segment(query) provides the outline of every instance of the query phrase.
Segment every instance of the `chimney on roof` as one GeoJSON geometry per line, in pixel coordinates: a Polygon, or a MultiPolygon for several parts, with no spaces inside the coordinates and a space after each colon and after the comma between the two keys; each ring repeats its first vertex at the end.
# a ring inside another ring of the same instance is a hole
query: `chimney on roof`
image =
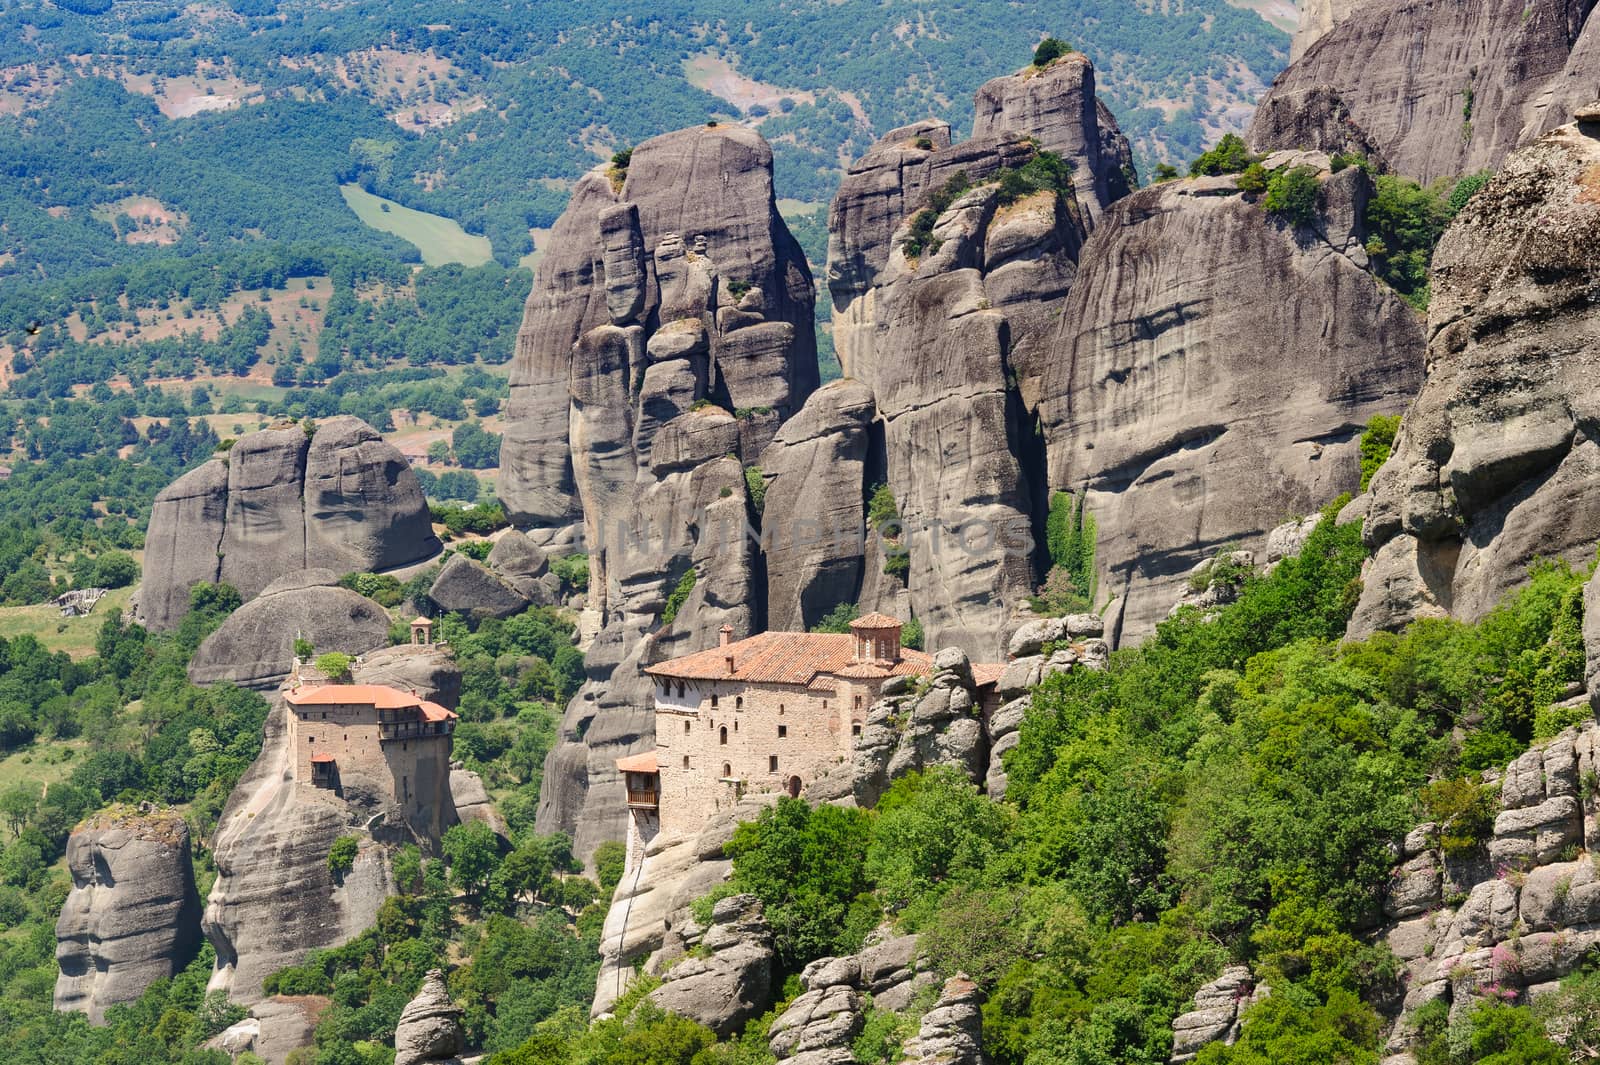
{"type": "Polygon", "coordinates": [[[724,624],[719,631],[720,640],[718,645],[725,647],[730,644],[732,635],[734,630],[730,624],[724,624]]]}

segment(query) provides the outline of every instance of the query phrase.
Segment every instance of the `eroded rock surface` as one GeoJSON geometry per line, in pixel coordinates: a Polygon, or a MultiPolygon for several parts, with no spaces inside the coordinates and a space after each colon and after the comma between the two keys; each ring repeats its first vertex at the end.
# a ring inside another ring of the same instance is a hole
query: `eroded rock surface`
{"type": "Polygon", "coordinates": [[[388,645],[389,616],[381,606],[355,592],[337,585],[337,574],[327,569],[311,569],[277,579],[241,607],[200,644],[187,670],[192,682],[202,685],[223,682],[259,689],[273,690],[293,669],[295,639],[310,640],[318,653],[339,652],[354,656],[388,645]]]}
{"type": "Polygon", "coordinates": [[[1578,126],[1566,126],[1512,156],[1496,179],[1469,203],[1443,237],[1435,254],[1429,319],[1428,378],[1402,424],[1389,460],[1373,478],[1364,535],[1375,554],[1364,575],[1363,595],[1349,628],[1352,637],[1401,626],[1418,617],[1445,614],[1475,620],[1524,580],[1534,558],[1591,559],[1600,526],[1600,318],[1591,299],[1600,247],[1600,143],[1578,126]]]}
{"type": "Polygon", "coordinates": [[[58,974],[54,999],[55,1009],[84,1011],[93,1023],[102,1023],[107,1007],[135,1002],[153,982],[174,976],[192,960],[200,945],[200,902],[192,874],[189,830],[179,813],[167,811],[118,811],[113,808],[78,826],[68,839],[66,856],[73,883],[56,926],[58,974]]]}
{"type": "Polygon", "coordinates": [[[865,563],[861,538],[866,513],[864,489],[874,407],[871,389],[847,378],[820,388],[780,430],[762,457],[761,467],[767,484],[761,529],[770,538],[766,552],[768,628],[807,631],[840,602],[855,602],[865,563]]]}
{"type": "Polygon", "coordinates": [[[426,559],[440,550],[420,485],[404,458],[369,426],[354,417],[338,416],[319,423],[310,435],[299,425],[247,433],[227,452],[179,478],[158,495],[151,510],[143,580],[136,605],[140,619],[152,629],[173,629],[188,610],[189,590],[196,581],[228,582],[248,601],[285,573],[326,567],[337,574],[383,570],[426,559]]]}
{"type": "Polygon", "coordinates": [[[1389,1041],[1390,1052],[1405,1052],[1414,1032],[1410,1016],[1421,1006],[1440,999],[1449,1005],[1452,1020],[1464,1017],[1479,1001],[1527,1000],[1579,968],[1588,952],[1600,944],[1600,879],[1587,853],[1600,844],[1600,798],[1584,785],[1600,767],[1600,726],[1592,722],[1569,729],[1518,757],[1501,771],[1485,771],[1483,785],[1499,789],[1499,808],[1491,835],[1476,851],[1451,853],[1442,850],[1439,826],[1422,824],[1404,840],[1385,900],[1385,912],[1392,920],[1381,933],[1403,965],[1404,1004],[1389,1041]]]}
{"type": "Polygon", "coordinates": [[[1310,227],[1293,228],[1235,190],[1232,177],[1171,182],[1138,192],[1113,206],[1084,248],[1043,376],[1041,411],[1052,488],[1081,493],[1097,528],[1098,601],[1117,599],[1106,615],[1107,637],[1114,645],[1149,632],[1179,598],[1190,570],[1225,547],[1257,551],[1285,514],[1309,514],[1358,483],[1360,431],[1372,414],[1400,412],[1421,384],[1424,340],[1417,313],[1368,273],[1363,229],[1370,179],[1353,167],[1325,177],[1318,214],[1310,227]]]}
{"type": "Polygon", "coordinates": [[[987,1065],[989,1060],[982,1049],[982,1007],[985,996],[973,981],[961,974],[947,980],[934,1007],[923,1016],[918,1035],[907,1041],[904,1050],[904,1061],[909,1065],[987,1065]]]}
{"type": "Polygon", "coordinates": [[[701,126],[648,140],[634,148],[626,175],[598,169],[582,179],[542,261],[528,302],[513,368],[508,430],[503,448],[501,495],[526,537],[539,547],[582,532],[591,570],[586,606],[604,621],[585,658],[591,680],[566,709],[560,741],[547,762],[538,827],[572,834],[579,855],[623,833],[625,815],[614,760],[649,746],[653,724],[644,665],[711,646],[724,623],[741,636],[755,632],[760,594],[756,548],[745,535],[749,510],[745,466],[754,466],[780,426],[816,388],[812,281],[802,252],[775,209],[771,151],[758,134],[742,126],[701,126]],[[670,623],[662,621],[669,598],[692,569],[694,586],[670,623]]]}
{"type": "Polygon", "coordinates": [[[395,1030],[395,1065],[422,1065],[433,1062],[447,1063],[458,1061],[458,1056],[465,1047],[465,1038],[461,1020],[463,1010],[452,1001],[445,986],[442,970],[434,969],[427,973],[417,994],[402,1011],[395,1030]]]}
{"type": "Polygon", "coordinates": [[[716,902],[710,925],[699,942],[702,952],[684,957],[665,973],[662,984],[651,992],[649,998],[664,1009],[699,1022],[727,1039],[770,1005],[776,956],[771,929],[764,917],[760,901],[754,895],[734,895],[716,902]]]}
{"type": "Polygon", "coordinates": [[[1194,995],[1190,1009],[1173,1020],[1173,1051],[1170,1059],[1174,1064],[1193,1060],[1205,1045],[1219,1041],[1231,1046],[1237,1039],[1240,1031],[1240,1017],[1245,1010],[1266,995],[1268,989],[1264,986],[1257,987],[1248,966],[1231,966],[1223,971],[1217,979],[1201,987],[1194,995]]]}
{"type": "Polygon", "coordinates": [[[1304,8],[1293,61],[1261,101],[1247,137],[1256,150],[1292,147],[1364,151],[1390,170],[1427,182],[1497,168],[1510,151],[1571,118],[1574,108],[1591,102],[1600,86],[1600,35],[1588,4],[1575,0],[1318,0],[1304,8]]]}

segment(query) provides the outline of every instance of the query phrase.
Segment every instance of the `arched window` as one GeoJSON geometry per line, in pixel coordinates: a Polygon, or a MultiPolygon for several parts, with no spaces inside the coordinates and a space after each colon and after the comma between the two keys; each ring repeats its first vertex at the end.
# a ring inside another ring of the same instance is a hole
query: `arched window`
{"type": "Polygon", "coordinates": [[[684,755],[682,761],[683,769],[688,770],[690,767],[690,759],[688,755],[684,755]]]}
{"type": "Polygon", "coordinates": [[[688,734],[691,730],[691,724],[688,720],[684,720],[684,732],[688,734]]]}
{"type": "Polygon", "coordinates": [[[743,700],[741,695],[740,697],[736,697],[735,709],[742,709],[743,700]]]}
{"type": "Polygon", "coordinates": [[[721,745],[726,745],[728,742],[728,730],[726,726],[720,728],[720,739],[719,741],[721,745]]]}
{"type": "Polygon", "coordinates": [[[724,762],[722,768],[722,775],[724,779],[732,778],[731,764],[724,762]]]}

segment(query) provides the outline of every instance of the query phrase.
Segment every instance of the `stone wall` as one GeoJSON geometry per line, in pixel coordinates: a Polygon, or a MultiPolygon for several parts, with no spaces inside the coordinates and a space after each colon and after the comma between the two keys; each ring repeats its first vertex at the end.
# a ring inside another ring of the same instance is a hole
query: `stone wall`
{"type": "Polygon", "coordinates": [[[876,684],[820,677],[815,686],[714,683],[703,681],[691,692],[700,698],[691,711],[669,704],[658,706],[656,714],[656,745],[661,782],[662,830],[679,835],[697,833],[710,813],[733,808],[745,792],[788,792],[795,777],[803,788],[823,772],[849,759],[857,726],[865,723],[867,708],[876,698],[876,684]]]}

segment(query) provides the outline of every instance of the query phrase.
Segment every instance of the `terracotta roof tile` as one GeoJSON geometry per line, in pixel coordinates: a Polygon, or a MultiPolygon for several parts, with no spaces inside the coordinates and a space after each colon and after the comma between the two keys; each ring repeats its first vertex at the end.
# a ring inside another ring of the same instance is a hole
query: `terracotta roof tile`
{"type": "Polygon", "coordinates": [[[689,680],[723,680],[808,686],[821,674],[860,678],[878,678],[907,675],[924,675],[932,671],[931,655],[905,648],[900,661],[893,664],[858,663],[855,659],[856,637],[848,634],[768,632],[723,646],[719,646],[645,668],[647,675],[689,680]],[[732,656],[733,668],[730,672],[727,659],[732,656]]]}
{"type": "Polygon", "coordinates": [[[657,752],[653,750],[640,754],[614,760],[617,767],[620,772],[653,773],[658,772],[658,765],[657,752]]]}
{"type": "Polygon", "coordinates": [[[860,629],[873,629],[900,628],[904,626],[901,620],[880,612],[872,612],[851,622],[849,627],[853,630],[860,629]]]}
{"type": "Polygon", "coordinates": [[[328,763],[333,763],[335,760],[333,756],[325,752],[316,752],[311,757],[311,762],[319,764],[328,763]]]}
{"type": "Polygon", "coordinates": [[[1004,664],[980,663],[975,663],[971,666],[975,682],[978,687],[983,687],[997,683],[1006,668],[1004,664]]]}
{"type": "Polygon", "coordinates": [[[426,721],[442,721],[455,719],[458,715],[440,705],[384,685],[359,684],[341,685],[330,684],[292,690],[284,694],[285,700],[293,706],[367,705],[379,709],[399,709],[418,708],[426,721]]]}

